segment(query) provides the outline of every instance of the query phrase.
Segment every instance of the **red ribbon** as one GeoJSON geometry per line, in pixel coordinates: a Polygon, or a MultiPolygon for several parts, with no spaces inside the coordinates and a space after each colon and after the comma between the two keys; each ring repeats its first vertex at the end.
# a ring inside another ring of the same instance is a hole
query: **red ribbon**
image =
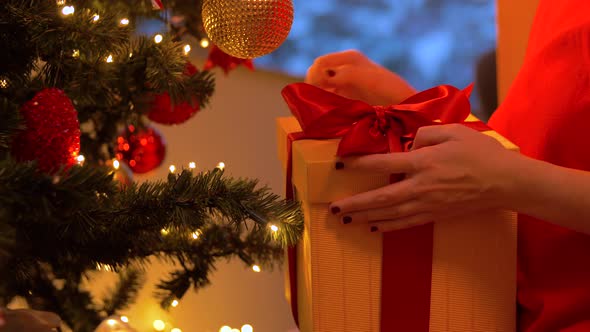
{"type": "MultiPolygon", "coordinates": [[[[282,94],[293,115],[297,118],[302,128],[302,132],[292,133],[288,136],[287,199],[293,199],[292,178],[292,142],[301,139],[326,139],[342,137],[337,152],[338,157],[407,151],[419,128],[424,126],[459,123],[480,131],[490,130],[487,126],[479,121],[465,122],[470,113],[469,96],[473,86],[460,90],[450,85],[441,85],[416,94],[396,105],[384,106],[372,106],[361,101],[348,99],[304,83],[295,83],[284,88],[282,94]]],[[[430,290],[431,286],[433,231],[432,224],[399,231],[384,233],[383,243],[381,307],[381,331],[429,331],[430,290]]],[[[291,301],[291,307],[295,320],[298,325],[296,258],[296,251],[291,247],[288,252],[291,301]]],[[[400,178],[392,175],[392,181],[400,178]]]]}

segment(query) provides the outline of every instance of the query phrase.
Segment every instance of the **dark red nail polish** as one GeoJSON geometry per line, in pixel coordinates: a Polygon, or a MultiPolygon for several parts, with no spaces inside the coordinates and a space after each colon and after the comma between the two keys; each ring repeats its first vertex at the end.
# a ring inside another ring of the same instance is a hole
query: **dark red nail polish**
{"type": "Polygon", "coordinates": [[[333,77],[337,74],[336,73],[335,71],[330,69],[331,70],[327,70],[326,72],[329,77],[333,77]]]}
{"type": "Polygon", "coordinates": [[[335,165],[335,169],[339,170],[344,168],[344,163],[339,161],[340,162],[336,162],[335,165]]]}
{"type": "Polygon", "coordinates": [[[333,214],[337,214],[341,212],[339,211],[341,211],[339,207],[335,206],[333,207],[331,207],[331,213],[333,214]]]}
{"type": "Polygon", "coordinates": [[[352,222],[352,218],[349,216],[344,216],[342,220],[343,224],[350,224],[352,222]]]}
{"type": "Polygon", "coordinates": [[[371,232],[377,232],[378,231],[378,227],[374,226],[373,225],[370,229],[371,232]]]}

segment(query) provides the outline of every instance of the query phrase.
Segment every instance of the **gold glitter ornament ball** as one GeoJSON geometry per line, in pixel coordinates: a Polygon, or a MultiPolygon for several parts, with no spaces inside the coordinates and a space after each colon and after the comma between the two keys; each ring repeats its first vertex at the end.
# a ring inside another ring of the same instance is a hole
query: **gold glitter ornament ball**
{"type": "Polygon", "coordinates": [[[292,0],[203,0],[202,15],[205,31],[214,44],[226,53],[235,57],[245,59],[256,58],[270,53],[280,46],[288,36],[292,25],[294,10],[292,0]]]}

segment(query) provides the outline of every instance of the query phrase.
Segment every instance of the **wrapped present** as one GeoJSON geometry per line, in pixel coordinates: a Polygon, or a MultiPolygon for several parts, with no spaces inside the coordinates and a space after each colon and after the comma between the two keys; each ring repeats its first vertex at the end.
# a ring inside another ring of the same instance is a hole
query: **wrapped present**
{"type": "Polygon", "coordinates": [[[301,201],[305,217],[305,228],[302,240],[296,247],[289,250],[289,265],[287,291],[295,319],[302,332],[453,331],[515,331],[516,324],[516,215],[508,211],[486,211],[451,220],[436,220],[432,223],[404,230],[385,233],[370,233],[367,225],[353,224],[344,226],[329,211],[330,202],[358,193],[384,186],[395,180],[395,176],[368,174],[351,170],[335,170],[334,166],[338,156],[391,152],[398,153],[406,149],[420,126],[453,123],[461,123],[496,138],[508,149],[517,150],[515,146],[470,115],[469,90],[462,91],[450,86],[440,86],[420,93],[395,106],[371,106],[362,102],[347,99],[303,83],[288,85],[283,91],[283,96],[295,117],[278,118],[278,153],[286,174],[288,194],[301,201]]]}

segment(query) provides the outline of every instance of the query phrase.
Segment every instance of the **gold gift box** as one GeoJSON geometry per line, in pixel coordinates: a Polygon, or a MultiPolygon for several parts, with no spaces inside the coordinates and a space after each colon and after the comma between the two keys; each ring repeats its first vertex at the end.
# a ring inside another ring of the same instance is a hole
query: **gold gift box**
{"type": "MultiPolygon", "coordinates": [[[[297,140],[292,145],[292,180],[297,199],[301,201],[305,219],[305,228],[302,240],[297,246],[297,288],[299,329],[303,332],[380,332],[381,297],[382,234],[369,232],[366,225],[351,224],[344,226],[329,211],[330,202],[358,193],[388,185],[390,177],[346,170],[334,170],[338,139],[321,140],[297,140]]],[[[434,224],[429,331],[469,332],[516,331],[516,214],[508,211],[488,211],[452,220],[438,220],[434,224]]],[[[287,134],[302,131],[295,117],[277,118],[278,152],[284,171],[287,167],[287,134]]],[[[484,133],[498,139],[507,149],[518,151],[517,147],[494,131],[484,133]]],[[[291,297],[287,286],[287,298],[291,297]]],[[[476,120],[473,116],[468,121],[476,120]]]]}

